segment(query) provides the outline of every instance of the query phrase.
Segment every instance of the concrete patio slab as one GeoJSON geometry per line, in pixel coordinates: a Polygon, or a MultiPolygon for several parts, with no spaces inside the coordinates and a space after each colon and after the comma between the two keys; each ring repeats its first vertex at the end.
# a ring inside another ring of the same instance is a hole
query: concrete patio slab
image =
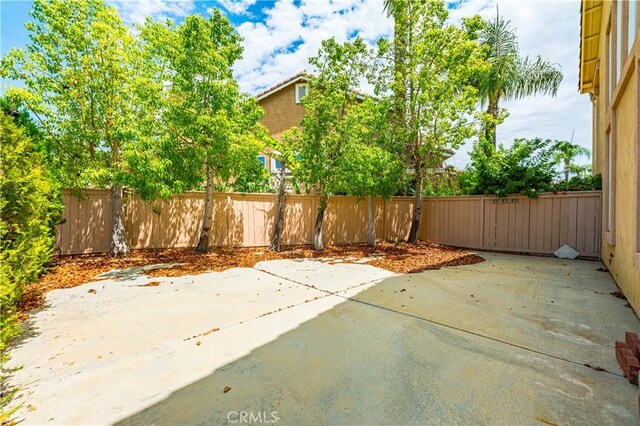
{"type": "Polygon", "coordinates": [[[253,266],[257,269],[276,276],[285,277],[290,280],[305,285],[312,286],[320,290],[331,292],[338,292],[347,290],[352,287],[361,285],[366,282],[370,283],[396,275],[390,271],[361,264],[335,262],[319,259],[298,259],[296,260],[280,260],[260,262],[253,266]]]}
{"type": "Polygon", "coordinates": [[[24,364],[26,368],[16,372],[11,382],[24,387],[19,402],[26,402],[18,417],[26,424],[59,423],[188,424],[236,424],[243,412],[282,424],[365,424],[378,423],[497,424],[638,424],[637,387],[628,383],[615,364],[613,345],[628,330],[640,331],[640,322],[631,309],[609,294],[616,287],[608,274],[597,270],[601,263],[481,253],[488,261],[479,264],[397,276],[370,266],[305,260],[262,262],[254,269],[244,268],[189,277],[100,282],[49,293],[48,307],[31,317],[32,330],[13,352],[13,365],[24,364]],[[156,287],[137,287],[152,281],[162,282],[156,287]],[[584,365],[607,368],[605,373],[584,365]]]}
{"type": "Polygon", "coordinates": [[[442,270],[429,273],[405,275],[385,280],[374,291],[356,295],[354,299],[396,310],[446,325],[559,357],[621,373],[614,355],[614,340],[624,340],[625,330],[638,331],[638,319],[624,301],[610,294],[617,289],[609,274],[598,270],[602,265],[598,262],[484,253],[487,262],[442,270]]]}
{"type": "Polygon", "coordinates": [[[341,304],[253,351],[248,355],[217,370],[209,376],[173,393],[162,401],[120,422],[126,425],[162,423],[183,424],[232,424],[242,412],[276,414],[279,424],[305,425],[316,424],[592,424],[635,424],[637,420],[637,388],[622,378],[491,341],[477,336],[439,326],[408,316],[360,303],[350,301],[341,304]],[[222,392],[226,385],[232,389],[227,393],[222,392]]]}
{"type": "MultiPolygon", "coordinates": [[[[251,268],[235,268],[226,271],[174,278],[146,278],[132,273],[129,279],[120,273],[116,280],[106,280],[48,293],[46,307],[31,315],[22,339],[13,349],[9,367],[23,366],[12,377],[11,383],[22,387],[22,396],[17,402],[25,402],[25,409],[20,413],[27,424],[60,423],[69,424],[110,423],[128,413],[133,413],[166,393],[210,373],[213,365],[221,366],[294,326],[296,322],[303,322],[343,301],[335,298],[316,305],[311,303],[329,297],[329,293],[251,268]],[[285,330],[264,329],[259,337],[257,324],[265,317],[297,307],[301,307],[285,325],[285,330]],[[248,322],[253,322],[246,332],[243,342],[237,346],[234,328],[248,322]],[[215,345],[204,346],[205,339],[214,338],[215,345]],[[228,348],[246,348],[240,351],[228,348]]],[[[360,266],[358,275],[350,277],[349,284],[338,288],[357,290],[358,284],[372,285],[379,278],[393,274],[368,266],[360,266]]],[[[314,263],[321,277],[339,275],[344,266],[326,264],[321,267],[314,263]]]]}

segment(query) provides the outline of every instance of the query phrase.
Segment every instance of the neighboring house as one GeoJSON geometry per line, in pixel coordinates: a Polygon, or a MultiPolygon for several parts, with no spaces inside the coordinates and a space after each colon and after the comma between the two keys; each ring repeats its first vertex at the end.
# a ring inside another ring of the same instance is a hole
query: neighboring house
{"type": "MultiPolygon", "coordinates": [[[[261,122],[268,130],[271,137],[277,140],[281,140],[283,133],[291,127],[299,127],[306,110],[301,104],[301,100],[308,92],[307,74],[303,73],[299,73],[279,83],[264,90],[256,95],[259,105],[264,109],[265,114],[261,122]]],[[[281,166],[277,159],[277,151],[268,147],[259,156],[259,158],[270,172],[277,173],[281,166]]]]}
{"type": "Polygon", "coordinates": [[[640,313],[640,134],[640,38],[639,34],[640,10],[638,0],[596,1],[583,0],[581,7],[581,37],[579,89],[581,93],[589,93],[593,107],[593,169],[595,173],[601,173],[603,178],[602,205],[602,257],[603,261],[635,310],[640,313]]]}
{"type": "MultiPolygon", "coordinates": [[[[263,107],[265,114],[261,122],[268,129],[270,136],[277,140],[281,140],[283,133],[291,127],[300,127],[305,110],[301,103],[301,99],[309,92],[307,73],[301,72],[264,90],[256,95],[259,105],[263,107]]],[[[277,151],[268,147],[259,156],[260,160],[270,172],[277,173],[281,166],[277,159],[277,151]]],[[[356,90],[351,90],[358,99],[363,100],[367,95],[356,90]]],[[[446,155],[443,161],[452,156],[454,152],[446,149],[446,155]]],[[[443,166],[433,171],[442,173],[444,170],[443,166]]]]}

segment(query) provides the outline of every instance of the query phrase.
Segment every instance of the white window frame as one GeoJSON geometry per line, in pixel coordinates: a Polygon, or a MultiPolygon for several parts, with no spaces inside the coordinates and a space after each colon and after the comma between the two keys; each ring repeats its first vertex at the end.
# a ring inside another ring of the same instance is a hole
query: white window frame
{"type": "Polygon", "coordinates": [[[625,60],[625,55],[626,33],[624,33],[624,13],[625,3],[621,0],[617,0],[615,3],[615,45],[616,47],[615,52],[616,58],[615,83],[614,87],[616,87],[620,81],[625,60]]]}
{"type": "Polygon", "coordinates": [[[637,30],[640,11],[637,10],[640,9],[639,0],[632,0],[627,4],[628,18],[627,29],[628,27],[627,51],[628,55],[630,55],[636,38],[638,30],[637,30]]]}
{"type": "Polygon", "coordinates": [[[271,170],[275,170],[273,171],[280,170],[282,168],[282,163],[280,163],[280,165],[281,167],[277,167],[277,160],[275,158],[271,158],[271,170]]]}
{"type": "Polygon", "coordinates": [[[301,98],[299,92],[299,88],[304,87],[305,89],[305,94],[304,96],[308,95],[309,87],[310,86],[306,83],[299,83],[295,85],[295,103],[297,104],[301,104],[301,98]]]}

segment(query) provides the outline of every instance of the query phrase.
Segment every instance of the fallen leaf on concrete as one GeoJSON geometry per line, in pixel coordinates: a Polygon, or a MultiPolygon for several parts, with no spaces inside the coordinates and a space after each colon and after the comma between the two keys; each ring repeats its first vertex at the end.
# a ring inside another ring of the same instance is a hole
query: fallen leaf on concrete
{"type": "Polygon", "coordinates": [[[223,390],[224,393],[228,393],[231,389],[229,386],[225,386],[223,390]]]}
{"type": "Polygon", "coordinates": [[[146,284],[140,285],[138,286],[140,287],[153,287],[158,286],[162,283],[159,281],[152,281],[146,284]]]}
{"type": "Polygon", "coordinates": [[[97,291],[94,289],[90,289],[89,288],[88,293],[94,294],[97,294],[97,291]]]}
{"type": "Polygon", "coordinates": [[[212,333],[216,332],[220,330],[219,328],[214,328],[202,334],[202,336],[206,336],[212,333]]]}
{"type": "Polygon", "coordinates": [[[199,342],[198,340],[196,343],[197,346],[200,346],[201,344],[200,340],[199,342]]]}

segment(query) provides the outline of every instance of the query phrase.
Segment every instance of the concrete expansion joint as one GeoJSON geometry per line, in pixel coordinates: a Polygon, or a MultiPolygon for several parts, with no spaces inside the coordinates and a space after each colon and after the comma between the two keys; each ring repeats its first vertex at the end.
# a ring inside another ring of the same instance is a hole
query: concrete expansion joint
{"type": "Polygon", "coordinates": [[[344,288],[338,291],[332,291],[326,290],[285,277],[279,275],[263,269],[254,267],[252,268],[262,273],[265,273],[274,277],[288,282],[294,284],[306,287],[310,289],[316,290],[325,294],[321,296],[317,296],[311,299],[307,300],[268,312],[262,314],[252,318],[232,324],[218,328],[214,328],[207,331],[184,338],[182,341],[186,341],[202,337],[205,337],[215,332],[232,328],[255,320],[309,303],[318,300],[323,299],[329,296],[334,295],[344,298],[349,299],[339,294],[338,293],[376,282],[381,280],[378,278],[344,288]]]}
{"type": "Polygon", "coordinates": [[[616,377],[625,378],[623,374],[613,372],[591,365],[587,362],[580,362],[520,345],[496,338],[447,324],[427,318],[368,302],[339,294],[341,292],[375,282],[381,280],[379,278],[355,285],[349,287],[338,292],[333,292],[321,289],[314,286],[284,277],[262,269],[254,268],[260,271],[281,279],[303,286],[326,293],[326,296],[334,295],[348,301],[354,302],[393,313],[405,316],[435,325],[499,343],[526,351],[542,356],[558,360],[576,365],[585,368],[608,374],[616,377]]]}
{"type": "Polygon", "coordinates": [[[343,288],[343,289],[336,291],[332,291],[319,288],[313,285],[307,284],[288,278],[282,276],[269,271],[257,268],[253,268],[259,271],[265,273],[277,278],[285,280],[298,285],[302,286],[325,293],[327,296],[334,295],[348,299],[350,298],[340,295],[339,293],[347,291],[356,288],[369,284],[374,283],[381,280],[383,278],[377,278],[364,282],[343,288]]]}

